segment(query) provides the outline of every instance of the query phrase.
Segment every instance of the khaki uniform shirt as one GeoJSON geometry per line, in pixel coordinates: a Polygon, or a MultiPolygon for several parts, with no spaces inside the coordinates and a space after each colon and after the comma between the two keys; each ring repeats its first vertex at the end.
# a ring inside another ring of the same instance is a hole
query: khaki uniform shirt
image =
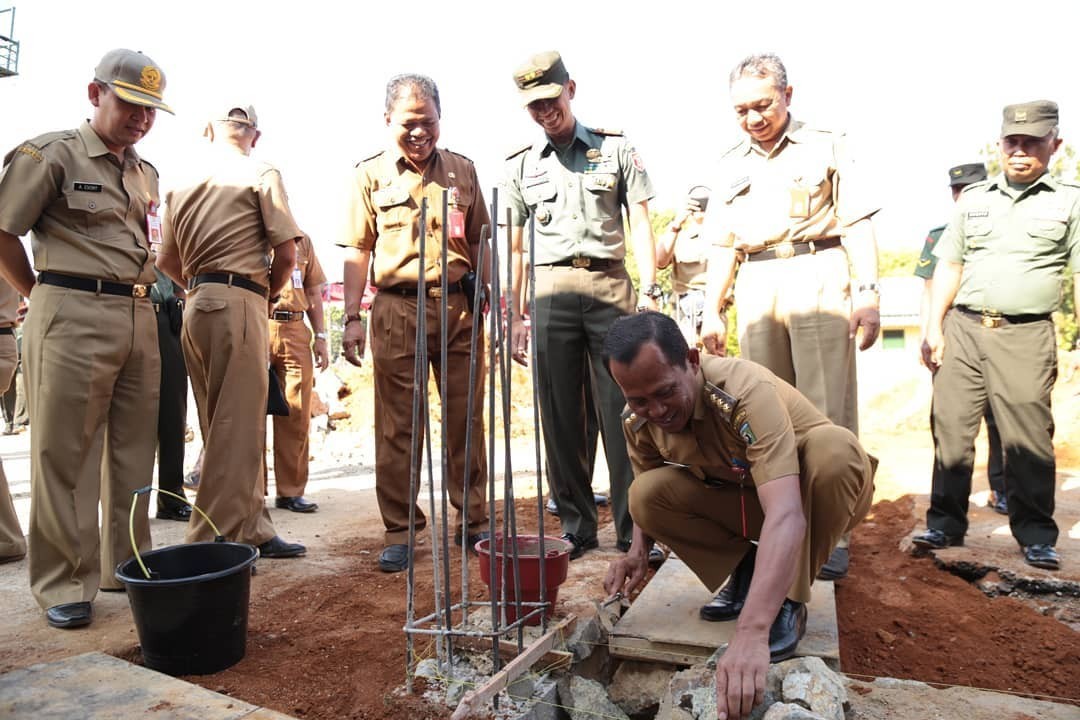
{"type": "Polygon", "coordinates": [[[618,260],[623,259],[626,253],[622,208],[651,199],[654,195],[653,187],[640,157],[621,132],[588,128],[577,122],[571,146],[560,151],[547,137],[520,150],[508,158],[506,172],[507,203],[512,212],[511,221],[515,227],[522,227],[530,216],[534,216],[536,223],[535,263],[539,265],[554,263],[577,256],[618,260]]]}
{"type": "Polygon", "coordinates": [[[166,195],[167,206],[164,220],[162,253],[179,255],[184,278],[189,279],[202,273],[221,272],[241,275],[264,286],[268,283],[272,248],[303,235],[292,216],[280,174],[273,166],[247,156],[228,145],[212,146],[204,166],[210,168],[166,195]]]}
{"type": "Polygon", "coordinates": [[[87,121],[79,129],[42,135],[19,146],[5,157],[0,177],[0,229],[18,237],[32,230],[31,240],[35,269],[130,284],[154,283],[153,256],[147,237],[147,213],[160,205],[157,170],[128,147],[122,164],[108,149],[87,121]]]}
{"type": "Polygon", "coordinates": [[[17,314],[19,302],[19,294],[11,285],[0,278],[0,328],[4,328],[15,327],[17,323],[17,314]]]}
{"type": "Polygon", "coordinates": [[[858,192],[861,187],[846,149],[843,135],[810,128],[790,117],[787,129],[770,152],[765,152],[753,139],[745,139],[722,156],[706,217],[704,234],[716,246],[733,246],[749,253],[786,242],[795,243],[841,236],[844,228],[877,212],[858,192]]]}
{"type": "Polygon", "coordinates": [[[472,250],[481,240],[481,228],[491,222],[472,160],[448,150],[436,147],[423,173],[418,173],[406,161],[398,148],[380,153],[358,164],[353,174],[346,225],[337,244],[374,253],[373,276],[376,287],[415,286],[420,278],[419,231],[422,198],[427,198],[425,254],[423,265],[425,279],[428,284],[439,282],[443,234],[443,190],[450,191],[450,198],[464,214],[464,238],[447,237],[448,283],[455,283],[473,267],[472,250]]]}
{"type": "Polygon", "coordinates": [[[678,295],[684,294],[692,289],[705,290],[707,278],[707,260],[709,248],[702,233],[703,226],[695,222],[688,222],[684,228],[676,235],[671,275],[672,289],[678,295]]]}
{"type": "Polygon", "coordinates": [[[306,234],[296,241],[296,262],[288,284],[282,292],[279,302],[275,305],[275,309],[294,312],[306,312],[310,307],[305,290],[322,286],[326,283],[326,277],[313,248],[312,240],[306,234]]]}
{"type": "Polygon", "coordinates": [[[963,264],[961,280],[954,304],[1005,314],[1047,314],[1060,307],[1062,269],[1068,266],[1072,273],[1080,273],[1080,186],[1059,180],[1046,173],[1024,190],[1011,188],[1003,175],[968,186],[958,200],[955,213],[933,252],[939,259],[963,264]]]}
{"type": "Polygon", "coordinates": [[[624,432],[635,475],[668,464],[684,465],[694,476],[756,486],[787,475],[800,474],[798,448],[810,429],[831,423],[809,401],[791,386],[760,365],[736,358],[706,357],[699,373],[700,388],[692,417],[686,428],[677,433],[669,433],[628,411],[624,413],[624,432]]]}

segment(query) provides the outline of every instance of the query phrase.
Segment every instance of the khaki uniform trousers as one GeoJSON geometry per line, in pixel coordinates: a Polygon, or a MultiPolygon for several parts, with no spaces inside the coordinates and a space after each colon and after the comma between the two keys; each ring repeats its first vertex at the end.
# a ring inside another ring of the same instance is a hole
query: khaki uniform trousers
{"type": "MultiPolygon", "coordinates": [[[[375,295],[370,316],[370,333],[374,372],[374,425],[376,445],[376,494],[385,529],[385,544],[405,544],[408,538],[410,504],[416,504],[416,498],[410,494],[410,470],[413,428],[413,395],[415,384],[416,321],[416,296],[405,296],[383,290],[375,295]]],[[[468,467],[469,485],[467,519],[469,535],[487,529],[486,495],[488,482],[483,418],[485,369],[483,336],[478,337],[476,379],[474,388],[468,388],[470,341],[473,317],[467,308],[465,295],[460,292],[447,295],[448,319],[447,331],[448,355],[444,362],[440,355],[440,299],[426,299],[426,315],[428,356],[437,386],[441,393],[443,372],[447,373],[448,396],[441,401],[447,418],[446,439],[448,462],[446,484],[450,501],[457,512],[455,534],[461,533],[465,472],[468,467]],[[473,399],[473,420],[468,459],[465,454],[467,405],[470,393],[473,399]]],[[[427,526],[425,515],[417,504],[414,527],[419,530],[427,526]]],[[[423,424],[415,429],[423,437],[423,424]]]]}
{"type": "Polygon", "coordinates": [[[1051,319],[983,328],[981,319],[953,308],[944,318],[945,352],[941,367],[934,375],[931,426],[935,447],[935,461],[930,506],[927,512],[927,526],[958,538],[966,534],[968,526],[967,514],[975,454],[974,444],[986,407],[991,409],[1004,450],[1004,477],[1011,533],[1021,546],[1056,543],[1060,531],[1053,517],[1055,507],[1056,463],[1052,441],[1054,428],[1050,397],[1057,375],[1057,350],[1054,323],[1051,319]]]}
{"type": "MultiPolygon", "coordinates": [[[[191,291],[185,311],[181,338],[190,381],[198,412],[204,447],[201,477],[195,504],[209,516],[227,540],[258,545],[271,539],[276,533],[263,499],[263,471],[266,426],[268,321],[266,299],[246,289],[220,284],[203,284],[191,291]]],[[[213,540],[213,531],[200,514],[193,513],[185,540],[192,542],[213,540]]]]}
{"type": "Polygon", "coordinates": [[[742,357],[762,365],[798,389],[812,404],[835,424],[858,433],[855,345],[849,334],[851,306],[848,258],[842,247],[788,258],[743,262],[739,269],[735,292],[742,357]]]}
{"type": "Polygon", "coordinates": [[[289,416],[273,416],[273,434],[276,493],[277,497],[295,497],[303,495],[307,486],[309,470],[309,435],[314,368],[311,344],[311,332],[302,320],[286,322],[270,320],[269,329],[271,363],[282,386],[289,409],[289,416]]]}
{"type": "MultiPolygon", "coordinates": [[[[160,366],[155,315],[150,300],[113,296],[38,284],[32,289],[24,337],[24,362],[31,426],[31,507],[28,539],[31,589],[40,607],[93,600],[99,588],[119,589],[123,586],[114,577],[115,567],[133,556],[127,523],[134,490],[152,485],[156,439],[160,366]],[[100,499],[102,520],[99,533],[98,508],[100,499]]],[[[139,496],[135,514],[135,535],[140,551],[149,550],[148,496],[139,496]]]]}
{"type": "Polygon", "coordinates": [[[584,539],[596,537],[598,517],[591,485],[595,440],[590,435],[584,389],[590,385],[609,470],[612,513],[618,541],[631,541],[633,524],[627,504],[627,491],[633,478],[620,416],[626,403],[623,394],[602,364],[602,345],[608,331],[617,318],[634,312],[636,298],[632,284],[624,266],[603,271],[569,267],[539,265],[536,269],[536,316],[531,323],[537,358],[536,368],[540,411],[549,480],[558,509],[562,530],[584,539]]]}
{"type": "MultiPolygon", "coordinates": [[[[750,548],[750,541],[759,539],[765,515],[754,488],[720,481],[706,483],[679,466],[665,466],[637,475],[630,491],[631,512],[635,521],[647,535],[669,546],[694,572],[710,591],[716,591],[750,548]]],[[[877,462],[863,450],[854,436],[846,429],[833,425],[816,427],[807,434],[799,447],[801,500],[808,525],[798,560],[796,578],[786,597],[803,604],[809,601],[811,584],[841,535],[853,529],[869,510],[873,492],[873,476],[877,462]]]]}
{"type": "MultiPolygon", "coordinates": [[[[10,493],[8,483],[1,463],[0,465],[0,561],[18,559],[25,555],[27,547],[10,493]]],[[[13,380],[18,362],[18,350],[15,335],[0,335],[0,387],[7,389],[13,380]]]]}

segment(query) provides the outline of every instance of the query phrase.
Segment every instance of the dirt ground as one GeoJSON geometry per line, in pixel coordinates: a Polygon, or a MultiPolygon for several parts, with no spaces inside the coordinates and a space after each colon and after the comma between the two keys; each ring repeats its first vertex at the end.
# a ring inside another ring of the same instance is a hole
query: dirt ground
{"type": "MultiPolygon", "coordinates": [[[[853,677],[893,677],[1011,692],[1080,705],[1080,632],[1038,611],[1033,604],[1007,597],[989,598],[973,584],[938,568],[930,558],[914,558],[897,549],[917,522],[912,494],[927,492],[930,456],[924,404],[910,402],[912,389],[899,386],[867,408],[883,420],[864,429],[864,442],[883,460],[874,509],[852,539],[850,575],[836,586],[842,669],[853,677]]],[[[216,675],[185,678],[215,691],[300,718],[369,720],[448,717],[450,711],[395,692],[405,677],[404,607],[406,574],[382,574],[374,563],[382,546],[382,530],[370,485],[357,489],[341,478],[314,483],[312,496],[324,506],[311,517],[272,511],[281,534],[306,540],[311,551],[303,560],[261,560],[252,586],[247,656],[235,666],[216,675]]],[[[47,630],[37,607],[25,601],[25,561],[0,568],[0,600],[19,605],[9,614],[9,627],[0,629],[0,672],[96,648],[138,662],[138,646],[124,595],[102,594],[95,603],[95,623],[82,631],[47,630]]],[[[601,596],[600,581],[614,550],[610,526],[601,535],[601,549],[571,564],[570,576],[560,591],[559,613],[584,612],[601,596]]],[[[1077,454],[1080,432],[1072,418],[1080,416],[1080,378],[1071,378],[1055,391],[1059,457],[1062,467],[1080,467],[1077,454]]],[[[416,561],[417,616],[430,611],[433,597],[430,542],[425,536],[416,561]]],[[[362,382],[346,403],[355,414],[338,428],[369,426],[371,400],[362,382]]],[[[519,530],[532,531],[537,525],[536,497],[516,501],[519,530]]],[[[348,472],[370,474],[370,449],[345,456],[355,464],[348,472]]],[[[473,557],[471,595],[481,600],[487,596],[473,557]]],[[[175,523],[154,522],[155,537],[176,532],[175,523]]],[[[559,535],[557,520],[545,515],[546,534],[559,535]]],[[[434,651],[418,640],[416,654],[429,657],[434,651]]],[[[514,412],[531,417],[531,410],[515,400],[514,412]]],[[[453,578],[459,578],[459,555],[455,553],[453,578]]],[[[363,447],[363,436],[350,445],[363,447]]]]}

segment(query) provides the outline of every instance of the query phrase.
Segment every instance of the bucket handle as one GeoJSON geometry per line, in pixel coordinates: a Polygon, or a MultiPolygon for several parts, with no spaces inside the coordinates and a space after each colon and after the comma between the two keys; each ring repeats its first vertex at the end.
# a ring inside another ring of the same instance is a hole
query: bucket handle
{"type": "Polygon", "coordinates": [[[158,489],[151,486],[147,486],[134,491],[129,515],[129,538],[135,558],[146,579],[151,579],[150,572],[144,564],[135,539],[134,524],[138,495],[147,494],[153,491],[163,493],[188,505],[202,516],[210,526],[216,536],[214,542],[224,542],[225,538],[221,534],[217,527],[203,511],[185,497],[166,490],[158,489]]]}

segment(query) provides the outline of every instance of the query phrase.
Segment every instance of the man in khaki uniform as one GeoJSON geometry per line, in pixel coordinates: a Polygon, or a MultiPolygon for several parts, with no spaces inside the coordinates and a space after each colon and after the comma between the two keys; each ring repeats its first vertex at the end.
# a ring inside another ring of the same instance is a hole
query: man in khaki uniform
{"type": "MultiPolygon", "coordinates": [[[[33,434],[31,440],[31,499],[29,554],[31,588],[51,626],[67,628],[87,625],[92,619],[91,602],[99,589],[123,589],[112,573],[116,565],[132,556],[127,523],[134,490],[152,484],[158,398],[159,363],[154,314],[146,287],[155,280],[149,234],[158,230],[158,172],[132,149],[154,124],[156,109],[172,112],[161,100],[166,81],[160,68],[144,54],[122,49],[104,55],[87,90],[94,117],[76,130],[46,134],[25,143],[7,155],[0,179],[0,274],[32,302],[24,329],[24,369],[33,434]],[[18,239],[32,230],[33,270],[18,239]],[[103,507],[99,537],[98,499],[103,507]]],[[[145,549],[149,544],[146,498],[140,498],[135,516],[136,542],[145,549]]]]}
{"type": "Polygon", "coordinates": [[[614,320],[639,308],[656,309],[661,290],[655,282],[655,246],[647,207],[654,191],[640,155],[620,131],[586,127],[575,118],[571,106],[577,87],[558,52],[548,51],[531,56],[513,72],[520,100],[542,133],[507,158],[505,176],[507,203],[511,210],[511,262],[514,269],[512,295],[514,306],[511,350],[517,363],[527,363],[529,334],[535,344],[536,375],[548,474],[565,539],[573,544],[572,560],[599,546],[595,497],[591,486],[595,441],[592,426],[598,424],[607,457],[617,550],[628,550],[632,526],[626,500],[632,473],[619,431],[620,393],[603,368],[599,353],[604,336],[614,320]],[[526,289],[524,279],[525,224],[534,219],[536,256],[528,259],[535,269],[535,315],[526,329],[522,314],[526,289]],[[639,300],[624,262],[627,250],[624,217],[630,228],[642,293],[639,300]],[[584,398],[591,392],[592,405],[584,398]]]}
{"type": "MultiPolygon", "coordinates": [[[[470,269],[484,275],[477,265],[483,226],[491,224],[472,160],[438,147],[441,108],[437,85],[422,75],[398,75],[387,83],[385,117],[391,147],[359,163],[354,172],[346,224],[338,243],[346,248],[344,269],[345,317],[343,352],[348,362],[360,366],[364,352],[366,325],[359,308],[371,266],[377,292],[371,306],[371,336],[375,386],[376,492],[386,532],[379,565],[384,572],[398,572],[408,568],[409,508],[417,501],[410,491],[410,463],[413,428],[412,415],[416,343],[417,286],[422,271],[428,292],[425,298],[428,356],[441,392],[443,372],[448,374],[448,397],[442,397],[443,411],[449,419],[445,441],[448,447],[447,482],[450,501],[459,513],[454,537],[461,543],[462,525],[467,524],[468,546],[487,536],[485,496],[487,485],[483,420],[483,362],[478,365],[475,386],[469,387],[469,356],[473,316],[460,283],[470,269]],[[447,358],[440,358],[441,245],[447,242],[447,358]],[[442,228],[442,194],[448,189],[452,206],[451,227],[442,228]],[[470,394],[474,410],[469,456],[464,455],[469,426],[465,419],[470,394]],[[426,228],[419,227],[421,201],[427,197],[426,228]],[[419,258],[419,234],[426,232],[426,257],[419,258]],[[465,499],[464,480],[468,471],[470,492],[465,499]]],[[[426,517],[417,505],[414,526],[418,531],[426,526],[426,517]]]]}
{"type": "Polygon", "coordinates": [[[629,492],[635,539],[627,557],[613,561],[604,585],[608,593],[632,591],[646,575],[648,546],[656,539],[670,546],[710,590],[719,586],[756,544],[757,558],[745,600],[718,615],[715,601],[702,608],[703,619],[738,619],[736,631],[717,667],[718,710],[741,718],[762,700],[768,664],[792,655],[804,631],[811,584],[841,534],[851,530],[870,509],[875,463],[851,432],[830,422],[796,389],[760,365],[735,358],[700,358],[697,348],[689,348],[673,319],[649,312],[615,321],[604,343],[605,361],[627,399],[623,429],[636,476],[629,492]]]}
{"type": "MultiPolygon", "coordinates": [[[[267,392],[268,296],[274,304],[287,283],[295,262],[295,240],[302,236],[290,212],[279,172],[249,156],[259,137],[255,109],[247,104],[228,107],[205,128],[210,144],[197,175],[168,193],[162,246],[157,259],[158,267],[176,282],[189,288],[181,338],[204,441],[204,455],[196,505],[206,513],[228,540],[257,545],[262,557],[295,557],[307,552],[303,545],[285,542],[277,535],[263,500],[267,392]]],[[[191,519],[186,539],[190,542],[213,540],[214,532],[198,512],[191,519]]]]}
{"type": "MultiPolygon", "coordinates": [[[[855,336],[860,326],[863,330],[860,349],[865,350],[875,342],[879,329],[876,240],[871,219],[878,209],[866,203],[842,134],[816,129],[794,119],[789,112],[793,91],[783,64],[775,55],[753,55],[740,62],[730,74],[730,92],[738,122],[747,137],[723,155],[703,233],[713,246],[709,262],[709,281],[702,338],[707,351],[723,355],[727,328],[721,318],[732,282],[738,315],[741,355],[765,366],[800,391],[831,420],[858,435],[855,336]],[[849,260],[858,282],[853,291],[849,260]]],[[[846,537],[825,570],[828,580],[846,576],[848,562],[846,537]]]]}
{"type": "Polygon", "coordinates": [[[269,329],[271,364],[283,388],[289,411],[288,416],[273,415],[274,468],[276,490],[275,507],[301,513],[314,512],[319,506],[303,497],[307,485],[309,465],[309,435],[314,367],[312,357],[312,329],[314,333],[314,360],[320,371],[329,366],[329,359],[321,289],[327,281],[309,238],[306,234],[296,240],[296,261],[280,299],[271,309],[269,329]],[[303,321],[306,313],[311,325],[311,331],[303,321]]]}
{"type": "Polygon", "coordinates": [[[661,269],[672,265],[671,281],[675,299],[676,321],[690,345],[698,345],[704,313],[705,293],[707,282],[707,260],[709,251],[701,232],[711,190],[703,185],[695,185],[688,193],[686,206],[676,215],[665,231],[656,239],[656,268],[661,269]]]}
{"type": "MultiPolygon", "coordinates": [[[[1060,531],[1054,519],[1056,478],[1051,393],[1057,374],[1057,342],[1051,313],[1060,308],[1062,271],[1073,273],[1075,301],[1080,296],[1080,184],[1054,178],[1049,171],[1051,158],[1060,146],[1057,103],[1044,100],[1005,106],[999,148],[1003,175],[971,185],[961,193],[952,219],[934,250],[938,263],[933,276],[930,316],[926,336],[930,368],[935,371],[932,412],[935,463],[927,530],[913,537],[913,544],[924,549],[963,545],[974,458],[974,440],[987,407],[993,412],[1005,452],[1005,485],[1010,529],[1029,565],[1054,570],[1061,566],[1055,546],[1060,531]]],[[[1080,302],[1074,310],[1080,320],[1080,302]]]]}
{"type": "MultiPolygon", "coordinates": [[[[14,332],[16,324],[19,299],[19,293],[7,282],[0,279],[0,388],[7,388],[14,381],[15,371],[19,358],[14,332]]],[[[0,563],[15,561],[25,556],[27,547],[12,500],[6,476],[0,463],[0,563]]]]}

